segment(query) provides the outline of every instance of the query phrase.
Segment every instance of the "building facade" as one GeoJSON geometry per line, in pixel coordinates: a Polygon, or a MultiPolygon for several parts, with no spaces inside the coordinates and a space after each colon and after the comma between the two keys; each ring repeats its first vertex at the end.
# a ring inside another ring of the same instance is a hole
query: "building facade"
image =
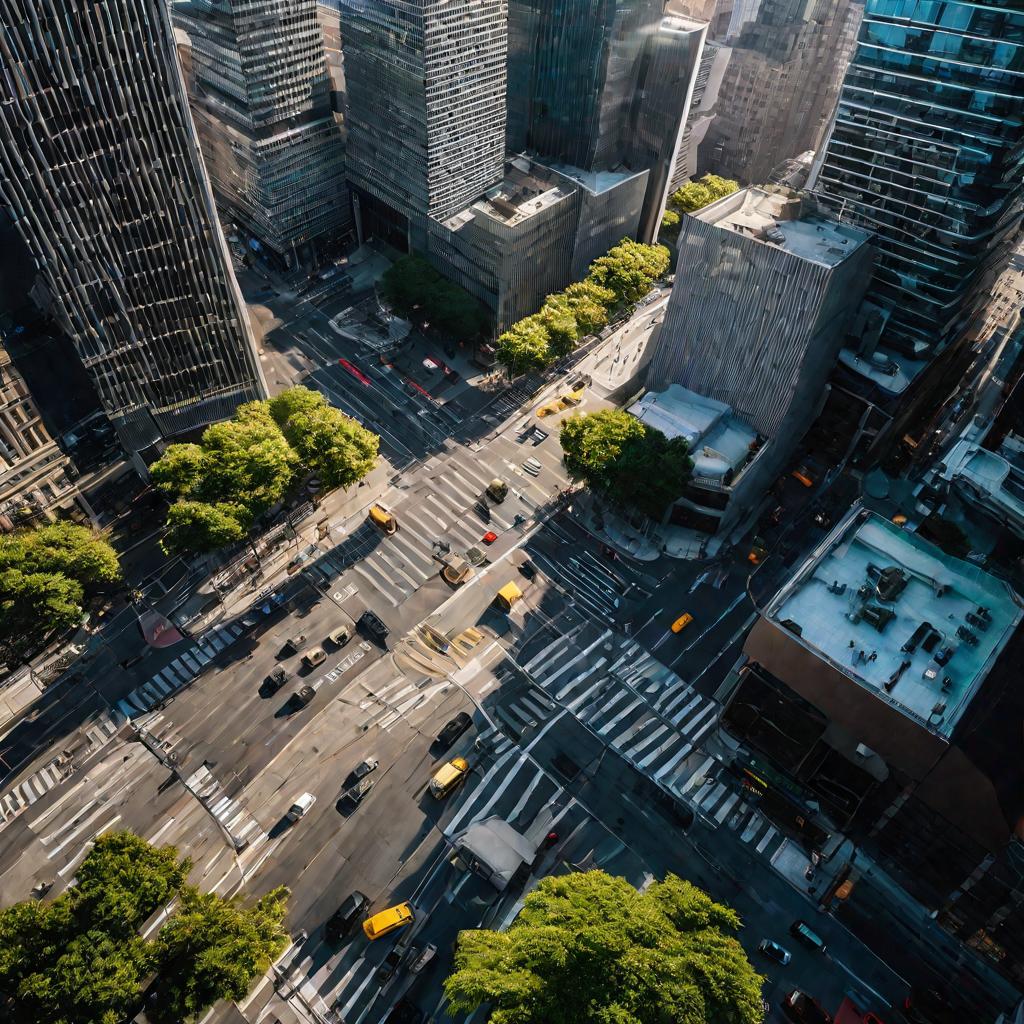
{"type": "Polygon", "coordinates": [[[42,520],[53,520],[59,512],[74,512],[77,508],[83,516],[92,513],[74,484],[75,470],[70,461],[51,437],[25,384],[5,349],[0,344],[0,530],[8,530],[42,520]]]}
{"type": "Polygon", "coordinates": [[[850,894],[837,913],[850,928],[884,926],[905,941],[916,941],[916,919],[936,921],[963,943],[930,943],[923,955],[964,1001],[963,1020],[993,1019],[1007,989],[992,967],[1019,988],[1024,982],[1024,887],[1016,867],[1024,850],[1024,761],[1020,758],[1024,700],[1016,681],[1024,648],[1024,602],[1005,581],[856,505],[773,595],[758,600],[760,616],[744,645],[747,663],[733,680],[721,723],[737,774],[750,783],[761,808],[784,831],[827,857],[849,858],[838,877],[850,881],[850,894]]]}
{"type": "Polygon", "coordinates": [[[407,249],[426,250],[428,217],[442,221],[468,206],[501,180],[504,168],[507,0],[342,0],[341,32],[345,66],[348,129],[346,159],[361,239],[375,234],[407,249]]]}
{"type": "Polygon", "coordinates": [[[1006,0],[942,0],[938,2],[867,0],[856,48],[845,79],[831,132],[811,184],[836,215],[875,234],[879,257],[869,299],[889,313],[881,346],[911,359],[927,359],[968,329],[1008,256],[1020,218],[1021,162],[1024,151],[1024,11],[1006,0]]]}
{"type": "Polygon", "coordinates": [[[765,184],[775,166],[807,150],[817,150],[825,137],[854,42],[863,7],[862,0],[762,0],[743,11],[734,10],[723,73],[714,94],[713,117],[699,146],[697,174],[715,173],[750,184],[765,184]]]}
{"type": "Polygon", "coordinates": [[[262,397],[266,390],[241,296],[233,275],[194,132],[173,43],[169,12],[163,0],[72,5],[55,0],[2,0],[0,17],[7,27],[0,52],[0,198],[32,254],[55,315],[93,379],[104,408],[129,452],[138,452],[157,441],[228,416],[239,402],[262,397]]]}
{"type": "Polygon", "coordinates": [[[350,204],[344,177],[344,153],[340,126],[331,107],[331,88],[316,0],[288,0],[269,9],[259,0],[178,0],[172,7],[195,124],[216,199],[225,217],[286,265],[315,257],[318,249],[336,240],[351,227],[350,204]]]}
{"type": "Polygon", "coordinates": [[[647,189],[639,230],[641,241],[651,241],[656,233],[687,114],[705,32],[703,25],[663,16],[663,0],[511,0],[509,14],[508,150],[530,150],[545,162],[576,167],[586,173],[623,170],[648,172],[647,189]]]}
{"type": "Polygon", "coordinates": [[[648,374],[648,387],[659,388],[673,382],[727,404],[766,439],[785,437],[795,443],[811,423],[824,397],[827,379],[870,278],[873,252],[864,232],[820,218],[795,193],[746,188],[684,218],[678,241],[680,273],[674,286],[648,374]]]}

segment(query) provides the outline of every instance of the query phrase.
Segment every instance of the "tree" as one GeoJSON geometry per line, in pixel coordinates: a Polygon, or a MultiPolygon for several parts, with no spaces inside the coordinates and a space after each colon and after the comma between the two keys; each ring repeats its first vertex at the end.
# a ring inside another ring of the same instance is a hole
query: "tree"
{"type": "Polygon", "coordinates": [[[56,632],[69,629],[81,621],[86,597],[121,580],[121,571],[116,553],[108,543],[88,528],[65,522],[55,522],[42,527],[0,535],[0,660],[17,661],[56,632]]]}
{"type": "Polygon", "coordinates": [[[130,831],[103,834],[96,841],[76,875],[76,884],[69,893],[74,916],[90,928],[103,930],[113,935],[127,935],[134,932],[157,909],[168,902],[181,888],[187,879],[191,864],[188,859],[179,860],[175,847],[156,848],[130,831]]]}
{"type": "Polygon", "coordinates": [[[382,276],[382,292],[386,300],[399,315],[421,323],[428,323],[460,341],[472,341],[484,334],[490,327],[490,317],[484,306],[461,287],[445,278],[428,262],[420,257],[410,255],[401,257],[382,276]]]}
{"type": "Polygon", "coordinates": [[[289,420],[295,415],[326,407],[327,403],[323,393],[301,386],[297,386],[285,390],[270,400],[268,404],[271,417],[283,431],[289,420]]]}
{"type": "Polygon", "coordinates": [[[575,347],[580,332],[573,310],[561,294],[548,297],[538,316],[548,334],[548,342],[552,354],[557,357],[567,354],[575,347]]]}
{"type": "Polygon", "coordinates": [[[205,452],[200,445],[188,443],[169,444],[160,458],[149,467],[151,480],[160,491],[172,499],[184,498],[195,492],[201,483],[204,473],[205,452]]]}
{"type": "Polygon", "coordinates": [[[670,254],[664,246],[646,245],[626,238],[605,255],[595,260],[591,265],[587,280],[613,292],[619,304],[636,303],[649,291],[654,281],[666,272],[670,263],[670,254]]]}
{"type": "Polygon", "coordinates": [[[492,1024],[758,1024],[763,1018],[760,982],[733,933],[741,926],[735,911],[715,903],[700,890],[672,875],[641,893],[623,879],[594,871],[544,878],[526,898],[517,920],[505,932],[480,929],[460,932],[454,970],[443,986],[453,1011],[464,1014],[490,1003],[492,1024]]]}
{"type": "Polygon", "coordinates": [[[0,911],[0,995],[6,998],[16,1024],[112,1024],[130,1018],[138,1009],[143,983],[157,965],[155,946],[137,934],[138,926],[177,894],[191,867],[188,860],[179,861],[174,848],[157,849],[129,832],[101,835],[77,871],[77,885],[51,902],[26,901],[0,911]]]}
{"type": "Polygon", "coordinates": [[[562,422],[560,440],[569,474],[620,507],[635,509],[650,517],[660,519],[668,505],[682,495],[692,469],[687,442],[682,438],[669,439],[662,433],[621,410],[603,410],[593,413],[573,416],[562,422]]]}
{"type": "Polygon", "coordinates": [[[561,293],[561,297],[572,311],[582,336],[592,334],[607,324],[609,317],[608,311],[615,304],[615,292],[601,286],[592,281],[582,281],[571,284],[561,293]]]}
{"type": "Polygon", "coordinates": [[[289,892],[284,886],[265,895],[251,909],[244,909],[237,898],[226,899],[214,893],[201,893],[195,888],[187,887],[181,892],[179,909],[162,929],[157,942],[160,965],[159,996],[151,1016],[169,1022],[195,1020],[219,999],[242,1000],[256,978],[264,974],[289,940],[282,926],[289,892]]]}
{"type": "Polygon", "coordinates": [[[679,213],[690,213],[700,209],[738,190],[738,182],[711,174],[706,174],[700,180],[688,182],[669,197],[669,205],[679,213]]]}
{"type": "Polygon", "coordinates": [[[666,209],[661,222],[661,232],[671,239],[675,239],[678,235],[681,223],[680,214],[674,210],[670,209],[666,209]]]}
{"type": "Polygon", "coordinates": [[[286,437],[305,466],[319,476],[324,486],[329,488],[350,486],[366,476],[377,463],[380,438],[334,407],[325,405],[297,413],[288,420],[285,429],[286,437]]]}
{"type": "Polygon", "coordinates": [[[169,554],[193,552],[206,553],[243,540],[252,521],[248,509],[237,503],[210,503],[194,501],[178,501],[169,508],[165,526],[165,534],[160,543],[163,550],[169,554]]]}
{"type": "Polygon", "coordinates": [[[496,349],[496,359],[509,370],[510,377],[534,370],[542,369],[553,361],[548,331],[542,320],[536,315],[520,319],[507,331],[498,338],[496,349]]]}

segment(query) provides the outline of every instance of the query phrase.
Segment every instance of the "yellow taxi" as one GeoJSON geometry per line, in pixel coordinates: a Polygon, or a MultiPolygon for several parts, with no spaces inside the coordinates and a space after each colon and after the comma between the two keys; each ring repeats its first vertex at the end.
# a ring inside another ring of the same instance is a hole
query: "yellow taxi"
{"type": "Polygon", "coordinates": [[[677,618],[671,625],[671,631],[677,634],[683,631],[693,620],[693,615],[689,613],[684,613],[677,618]]]}

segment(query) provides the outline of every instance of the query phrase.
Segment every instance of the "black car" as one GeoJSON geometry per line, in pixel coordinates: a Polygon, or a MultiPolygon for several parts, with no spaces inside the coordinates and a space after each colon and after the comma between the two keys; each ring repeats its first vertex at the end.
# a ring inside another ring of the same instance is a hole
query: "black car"
{"type": "Polygon", "coordinates": [[[480,519],[485,523],[490,523],[491,519],[491,512],[489,507],[483,500],[477,500],[474,505],[474,510],[480,519]]]}
{"type": "Polygon", "coordinates": [[[533,563],[528,560],[524,560],[518,567],[518,572],[528,580],[533,580],[537,574],[537,570],[533,563]]]}
{"type": "Polygon", "coordinates": [[[291,705],[296,708],[302,708],[311,703],[315,696],[316,692],[313,687],[307,685],[292,694],[290,701],[291,705]]]}
{"type": "Polygon", "coordinates": [[[463,733],[468,730],[472,723],[472,717],[467,712],[461,712],[446,724],[438,735],[437,743],[445,749],[450,748],[463,733]]]}
{"type": "Polygon", "coordinates": [[[276,668],[266,677],[264,685],[268,694],[274,694],[282,687],[289,677],[288,673],[284,668],[280,666],[276,668]]]}
{"type": "Polygon", "coordinates": [[[342,799],[347,807],[354,810],[371,791],[377,782],[373,777],[365,777],[344,792],[342,799]]]}
{"type": "Polygon", "coordinates": [[[357,624],[360,631],[383,647],[390,630],[375,612],[367,610],[360,617],[357,624]]]}
{"type": "Polygon", "coordinates": [[[331,942],[338,942],[352,931],[357,922],[364,916],[370,902],[366,896],[358,891],[354,891],[338,908],[324,926],[324,934],[326,939],[331,942]]]}

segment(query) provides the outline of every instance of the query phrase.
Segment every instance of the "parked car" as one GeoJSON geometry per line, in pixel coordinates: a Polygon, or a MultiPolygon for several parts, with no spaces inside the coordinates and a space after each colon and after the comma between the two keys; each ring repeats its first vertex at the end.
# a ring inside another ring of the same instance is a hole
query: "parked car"
{"type": "Polygon", "coordinates": [[[307,637],[303,634],[299,633],[289,638],[286,642],[285,647],[296,653],[300,652],[304,647],[307,641],[307,637]]]}
{"type": "Polygon", "coordinates": [[[758,945],[758,951],[767,957],[782,965],[788,965],[792,958],[791,953],[772,940],[765,938],[758,945]]]}
{"type": "Polygon", "coordinates": [[[467,560],[457,555],[451,555],[442,570],[443,579],[454,587],[461,586],[473,573],[473,568],[467,560]]]}
{"type": "Polygon", "coordinates": [[[327,656],[323,648],[317,646],[305,653],[302,657],[302,662],[309,668],[315,668],[326,660],[327,656]]]}
{"type": "Polygon", "coordinates": [[[359,763],[353,771],[352,775],[356,780],[361,779],[375,770],[379,765],[379,760],[375,757],[368,757],[359,763]]]}
{"type": "Polygon", "coordinates": [[[300,795],[289,809],[286,816],[290,822],[296,822],[306,815],[316,801],[316,796],[307,791],[300,795]]]}
{"type": "Polygon", "coordinates": [[[347,625],[343,625],[329,633],[327,639],[333,644],[338,647],[346,645],[351,638],[351,633],[350,629],[347,625]]]}
{"type": "Polygon", "coordinates": [[[353,891],[328,920],[324,927],[325,938],[330,942],[338,942],[352,931],[356,923],[365,913],[370,901],[365,895],[358,891],[353,891]]]}
{"type": "Polygon", "coordinates": [[[412,904],[404,902],[381,911],[367,919],[363,923],[363,930],[368,939],[373,941],[410,924],[416,919],[412,904]]]}
{"type": "Polygon", "coordinates": [[[437,737],[437,744],[446,749],[450,748],[459,738],[463,733],[469,729],[472,723],[472,717],[467,712],[460,712],[445,725],[437,737]]]}
{"type": "Polygon", "coordinates": [[[521,575],[528,580],[533,580],[537,574],[537,570],[533,563],[527,559],[522,562],[518,567],[518,570],[521,575]]]}
{"type": "Polygon", "coordinates": [[[272,695],[278,691],[285,683],[289,679],[289,674],[282,666],[278,666],[265,678],[264,685],[267,693],[272,695]]]}
{"type": "Polygon", "coordinates": [[[480,538],[485,545],[490,545],[496,541],[498,536],[496,532],[492,531],[488,531],[480,538]]]}
{"type": "Polygon", "coordinates": [[[486,555],[481,548],[474,546],[468,549],[465,553],[466,560],[473,566],[478,566],[485,561],[486,555]]]}
{"type": "Polygon", "coordinates": [[[679,633],[692,623],[694,616],[689,613],[684,613],[672,622],[671,629],[672,633],[679,633]]]}
{"type": "Polygon", "coordinates": [[[463,781],[470,768],[468,761],[461,757],[456,757],[444,764],[434,773],[429,783],[429,790],[436,799],[444,799],[463,781]]]}
{"type": "Polygon", "coordinates": [[[375,612],[367,610],[360,617],[358,621],[358,629],[383,647],[390,630],[375,612]]]}
{"type": "Polygon", "coordinates": [[[299,709],[304,707],[311,703],[315,696],[316,692],[313,686],[303,686],[302,688],[294,692],[291,697],[289,703],[294,707],[299,709]]]}
{"type": "Polygon", "coordinates": [[[824,954],[827,952],[827,947],[821,937],[815,932],[802,920],[797,920],[792,923],[789,930],[791,935],[798,941],[809,948],[824,954]]]}
{"type": "Polygon", "coordinates": [[[833,1024],[833,1018],[816,1000],[800,990],[792,990],[783,1000],[781,1005],[783,1012],[789,1019],[797,1024],[833,1024]]]}

